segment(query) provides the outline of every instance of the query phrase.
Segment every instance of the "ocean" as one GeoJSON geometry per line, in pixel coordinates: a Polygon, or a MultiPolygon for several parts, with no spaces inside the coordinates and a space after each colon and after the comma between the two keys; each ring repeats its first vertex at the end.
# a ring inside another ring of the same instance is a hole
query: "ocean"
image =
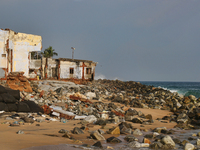
{"type": "Polygon", "coordinates": [[[200,96],[200,82],[170,82],[154,81],[138,81],[142,84],[147,85],[153,85],[155,87],[160,87],[166,90],[168,90],[172,92],[176,92],[180,94],[181,95],[186,96],[193,95],[197,98],[199,98],[200,96]]]}

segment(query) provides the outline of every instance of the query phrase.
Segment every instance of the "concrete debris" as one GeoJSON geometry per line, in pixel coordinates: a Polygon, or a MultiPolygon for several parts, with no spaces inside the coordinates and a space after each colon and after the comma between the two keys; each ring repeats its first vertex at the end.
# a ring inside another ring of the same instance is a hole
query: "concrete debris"
{"type": "MultiPolygon", "coordinates": [[[[1,81],[2,87],[0,84],[0,112],[2,116],[6,112],[25,112],[25,114],[16,116],[6,116],[8,122],[9,121],[10,126],[19,126],[24,123],[30,123],[48,121],[59,121],[67,124],[69,120],[80,119],[81,128],[74,127],[72,134],[82,134],[90,131],[90,138],[100,140],[105,140],[101,130],[91,132],[90,128],[92,128],[96,125],[99,125],[103,130],[108,129],[105,133],[111,135],[127,134],[125,140],[130,143],[128,145],[130,148],[135,147],[149,147],[153,149],[174,149],[177,141],[167,134],[173,134],[174,130],[170,130],[165,127],[161,127],[151,130],[149,134],[144,134],[144,131],[133,127],[132,124],[139,124],[142,128],[146,125],[154,124],[155,119],[161,121],[164,123],[173,122],[177,123],[176,128],[181,129],[199,129],[200,109],[200,98],[195,98],[194,96],[184,97],[179,96],[177,93],[172,93],[169,91],[151,86],[142,85],[141,83],[132,81],[124,82],[117,80],[113,81],[107,80],[97,80],[92,82],[88,82],[87,85],[77,85],[71,82],[44,80],[46,81],[28,81],[20,74],[9,75],[9,83],[21,81],[19,84],[29,82],[32,92],[21,91],[8,88],[6,83],[1,81]],[[141,111],[137,111],[132,107],[139,108],[159,109],[166,110],[170,110],[172,113],[162,118],[153,118],[151,113],[144,115],[141,111]],[[143,143],[137,140],[138,136],[143,136],[143,143]],[[112,123],[117,125],[112,128],[106,126],[112,123]],[[13,118],[18,119],[17,122],[12,121],[13,118]],[[29,116],[28,112],[32,112],[29,116]],[[35,111],[38,114],[34,114],[35,111]]],[[[120,143],[121,140],[113,136],[106,139],[107,142],[116,143],[120,143]]],[[[63,129],[58,132],[64,134],[63,137],[72,139],[71,134],[63,129]]],[[[101,142],[93,146],[102,147],[101,142]]],[[[189,143],[186,147],[193,147],[189,143]]],[[[182,143],[181,148],[183,148],[184,141],[182,143]]]]}

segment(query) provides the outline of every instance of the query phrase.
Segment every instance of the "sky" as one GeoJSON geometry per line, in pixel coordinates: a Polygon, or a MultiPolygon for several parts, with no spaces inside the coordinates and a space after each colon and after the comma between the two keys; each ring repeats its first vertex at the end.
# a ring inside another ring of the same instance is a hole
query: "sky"
{"type": "Polygon", "coordinates": [[[104,78],[113,80],[117,79],[125,81],[200,81],[200,0],[55,0],[1,0],[0,7],[0,28],[4,29],[8,28],[16,32],[34,34],[42,36],[43,51],[51,45],[59,55],[53,58],[72,58],[72,52],[71,47],[75,47],[74,58],[76,59],[91,60],[98,63],[96,67],[96,78],[104,78]]]}

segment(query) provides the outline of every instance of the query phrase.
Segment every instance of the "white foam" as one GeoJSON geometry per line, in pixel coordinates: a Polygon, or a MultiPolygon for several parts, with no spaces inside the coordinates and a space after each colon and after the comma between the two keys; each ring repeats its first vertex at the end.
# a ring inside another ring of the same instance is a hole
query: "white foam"
{"type": "Polygon", "coordinates": [[[102,79],[106,79],[105,75],[97,73],[95,75],[95,80],[102,79]]]}

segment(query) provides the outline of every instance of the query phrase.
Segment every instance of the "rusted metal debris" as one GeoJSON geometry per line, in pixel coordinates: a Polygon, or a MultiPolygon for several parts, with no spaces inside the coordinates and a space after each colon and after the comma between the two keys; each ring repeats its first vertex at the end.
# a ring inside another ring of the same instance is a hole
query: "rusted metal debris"
{"type": "Polygon", "coordinates": [[[71,95],[70,94],[70,99],[73,100],[79,100],[86,103],[88,102],[88,103],[92,104],[92,102],[90,100],[78,97],[71,95]]]}

